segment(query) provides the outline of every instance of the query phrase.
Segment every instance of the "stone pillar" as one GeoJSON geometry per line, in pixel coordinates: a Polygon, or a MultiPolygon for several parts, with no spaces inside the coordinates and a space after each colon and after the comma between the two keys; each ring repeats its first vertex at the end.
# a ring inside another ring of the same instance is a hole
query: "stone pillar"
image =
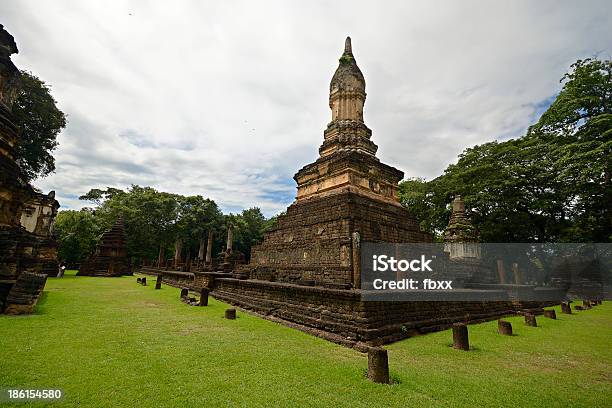
{"type": "Polygon", "coordinates": [[[141,278],[137,278],[137,283],[140,284],[141,282],[141,278]]]}
{"type": "Polygon", "coordinates": [[[200,238],[199,243],[199,247],[197,259],[198,259],[198,263],[204,260],[205,254],[205,242],[204,238],[200,238]]]}
{"type": "Polygon", "coordinates": [[[226,254],[231,254],[231,252],[233,244],[233,227],[230,223],[230,225],[228,225],[227,235],[226,246],[226,254]]]}
{"type": "Polygon", "coordinates": [[[232,320],[236,319],[236,309],[234,308],[230,308],[225,310],[225,318],[228,319],[232,320]]]}
{"type": "Polygon", "coordinates": [[[202,288],[200,291],[200,299],[199,306],[207,306],[208,304],[208,298],[209,292],[208,288],[202,288]]]}
{"type": "Polygon", "coordinates": [[[497,267],[499,279],[499,283],[501,284],[505,284],[506,283],[506,279],[504,265],[503,259],[498,259],[497,262],[497,267]]]}
{"type": "Polygon", "coordinates": [[[161,268],[165,266],[165,251],[163,245],[160,244],[158,258],[158,267],[161,268]]]}
{"type": "Polygon", "coordinates": [[[177,269],[179,264],[181,261],[183,242],[181,238],[177,238],[175,241],[175,247],[174,264],[174,268],[177,269]]]}
{"type": "Polygon", "coordinates": [[[526,312],[524,316],[525,320],[525,324],[528,326],[535,327],[537,327],[536,316],[533,314],[527,313],[526,312]]]}
{"type": "Polygon", "coordinates": [[[388,357],[387,350],[377,347],[372,347],[368,349],[368,368],[367,375],[370,380],[376,383],[389,384],[389,376],[388,357]]]}
{"type": "Polygon", "coordinates": [[[205,263],[208,268],[210,265],[210,269],[212,269],[212,256],[213,236],[213,231],[209,229],[208,236],[205,263]]]}
{"type": "Polygon", "coordinates": [[[510,322],[503,320],[498,320],[498,330],[499,334],[511,336],[512,334],[512,326],[510,322]]]}
{"type": "Polygon", "coordinates": [[[452,328],[453,336],[453,348],[462,350],[467,351],[469,350],[469,346],[468,329],[466,324],[462,323],[455,323],[452,328]]]}
{"type": "Polygon", "coordinates": [[[161,274],[160,273],[157,277],[156,282],[155,289],[161,289],[162,282],[163,278],[161,274]]]}
{"type": "Polygon", "coordinates": [[[561,305],[561,310],[563,314],[571,314],[571,307],[569,303],[567,302],[562,302],[561,305]]]}
{"type": "Polygon", "coordinates": [[[144,286],[148,285],[147,284],[146,277],[143,277],[141,280],[141,284],[144,286]]]}
{"type": "Polygon", "coordinates": [[[514,276],[515,284],[518,285],[522,284],[522,280],[519,268],[518,263],[513,263],[512,265],[512,269],[514,276]]]}
{"type": "Polygon", "coordinates": [[[544,317],[546,317],[552,319],[556,319],[556,314],[555,310],[551,310],[553,309],[549,310],[544,310],[544,314],[543,312],[544,317]]]}
{"type": "Polygon", "coordinates": [[[182,288],[180,293],[180,297],[183,299],[187,298],[188,296],[188,292],[189,292],[187,288],[182,288]]]}
{"type": "Polygon", "coordinates": [[[352,253],[353,281],[353,287],[357,289],[361,288],[361,253],[360,232],[353,232],[352,237],[352,253]]]}
{"type": "Polygon", "coordinates": [[[191,250],[192,249],[188,248],[184,267],[183,270],[187,272],[189,272],[191,269],[191,250]]]}

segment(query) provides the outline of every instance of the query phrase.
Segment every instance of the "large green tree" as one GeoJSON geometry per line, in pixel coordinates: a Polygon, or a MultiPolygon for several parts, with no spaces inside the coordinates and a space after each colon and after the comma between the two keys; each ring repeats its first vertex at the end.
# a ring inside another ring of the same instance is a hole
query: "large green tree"
{"type": "Polygon", "coordinates": [[[88,257],[93,251],[101,230],[100,226],[91,209],[84,209],[79,211],[69,210],[59,212],[55,220],[54,230],[58,238],[59,245],[58,252],[58,257],[60,261],[70,264],[78,264],[88,257]]]}
{"type": "Polygon", "coordinates": [[[184,262],[189,254],[192,261],[197,257],[200,248],[204,248],[209,231],[214,231],[213,256],[225,249],[225,242],[228,224],[233,226],[234,248],[243,252],[248,258],[252,246],[260,242],[269,223],[258,208],[250,208],[239,214],[223,215],[214,201],[200,196],[185,196],[158,191],[152,188],[134,185],[126,190],[109,187],[105,189],[93,189],[79,198],[93,203],[97,207],[90,211],[95,220],[96,230],[103,231],[111,227],[117,218],[123,217],[128,241],[128,254],[137,260],[142,259],[154,260],[159,258],[166,259],[173,257],[178,248],[184,262]]]}
{"type": "Polygon", "coordinates": [[[568,238],[581,242],[586,236],[588,240],[603,242],[612,240],[612,185],[611,181],[612,167],[612,60],[587,59],[578,61],[572,65],[570,71],[562,78],[563,88],[555,100],[535,125],[529,129],[527,139],[548,146],[547,153],[552,166],[549,171],[553,173],[560,186],[566,201],[567,216],[572,222],[572,231],[568,231],[568,238]]]}
{"type": "Polygon", "coordinates": [[[19,141],[16,147],[16,156],[17,162],[25,177],[29,180],[48,175],[55,170],[55,160],[51,152],[58,146],[57,137],[60,132],[66,125],[66,118],[63,112],[59,110],[48,86],[41,80],[29,72],[21,71],[21,89],[12,108],[15,123],[19,133],[19,141]]]}
{"type": "Polygon", "coordinates": [[[400,200],[420,219],[422,228],[434,233],[439,240],[450,215],[449,203],[454,195],[461,193],[484,242],[609,242],[612,238],[610,170],[612,130],[611,109],[612,86],[610,61],[579,60],[562,79],[563,88],[553,103],[524,137],[503,142],[492,142],[466,149],[455,164],[448,166],[443,175],[428,182],[421,179],[410,179],[400,184],[400,200]]]}

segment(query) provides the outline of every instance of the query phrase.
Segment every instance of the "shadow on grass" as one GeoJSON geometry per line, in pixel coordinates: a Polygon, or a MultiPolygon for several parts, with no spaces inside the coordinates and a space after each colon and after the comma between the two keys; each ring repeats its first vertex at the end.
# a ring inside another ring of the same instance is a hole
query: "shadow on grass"
{"type": "MultiPolygon", "coordinates": [[[[388,384],[378,384],[379,385],[384,386],[388,386],[399,385],[403,382],[402,381],[398,374],[390,373],[389,375],[390,383],[388,384]]],[[[366,380],[371,382],[374,384],[377,384],[369,380],[368,375],[368,370],[364,368],[363,372],[363,376],[366,380]]]]}
{"type": "Polygon", "coordinates": [[[34,310],[33,314],[39,315],[43,315],[48,314],[46,311],[45,305],[47,304],[48,300],[48,293],[47,291],[43,291],[43,292],[39,298],[34,310]]]}

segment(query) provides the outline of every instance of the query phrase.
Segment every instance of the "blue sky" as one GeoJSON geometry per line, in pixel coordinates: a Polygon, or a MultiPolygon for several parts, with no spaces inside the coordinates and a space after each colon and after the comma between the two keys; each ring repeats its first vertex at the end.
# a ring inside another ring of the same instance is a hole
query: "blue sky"
{"type": "Polygon", "coordinates": [[[385,2],[323,1],[129,1],[5,0],[0,3],[1,23],[14,35],[20,51],[13,61],[46,81],[70,122],[59,138],[56,174],[34,181],[43,191],[55,190],[63,209],[87,205],[76,198],[91,188],[126,187],[131,184],[148,185],[166,191],[210,197],[228,212],[259,205],[267,216],[283,210],[295,198],[294,172],[315,159],[331,114],[328,105],[328,86],[342,51],[345,35],[352,36],[354,54],[366,80],[365,121],[372,130],[380,159],[404,171],[407,177],[436,177],[465,148],[482,142],[519,136],[547,107],[561,88],[559,80],[574,60],[597,55],[608,59],[612,53],[612,7],[608,1],[391,1],[385,2]]]}

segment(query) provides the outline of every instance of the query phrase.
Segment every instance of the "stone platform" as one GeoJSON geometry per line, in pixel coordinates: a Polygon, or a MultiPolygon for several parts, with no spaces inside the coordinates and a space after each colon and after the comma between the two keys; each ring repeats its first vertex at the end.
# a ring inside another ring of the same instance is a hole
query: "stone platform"
{"type": "Polygon", "coordinates": [[[527,311],[537,314],[542,313],[542,307],[551,305],[556,302],[518,302],[512,299],[508,288],[489,289],[481,291],[491,298],[500,299],[495,301],[468,302],[460,301],[426,301],[378,302],[362,300],[363,291],[358,289],[348,290],[251,279],[235,279],[231,274],[220,272],[198,272],[192,273],[148,267],[137,272],[155,276],[161,274],[165,283],[180,288],[188,288],[196,291],[206,286],[214,298],[253,312],[291,327],[298,324],[306,332],[347,345],[362,343],[370,345],[386,344],[419,334],[446,329],[456,322],[482,322],[527,311]]]}

